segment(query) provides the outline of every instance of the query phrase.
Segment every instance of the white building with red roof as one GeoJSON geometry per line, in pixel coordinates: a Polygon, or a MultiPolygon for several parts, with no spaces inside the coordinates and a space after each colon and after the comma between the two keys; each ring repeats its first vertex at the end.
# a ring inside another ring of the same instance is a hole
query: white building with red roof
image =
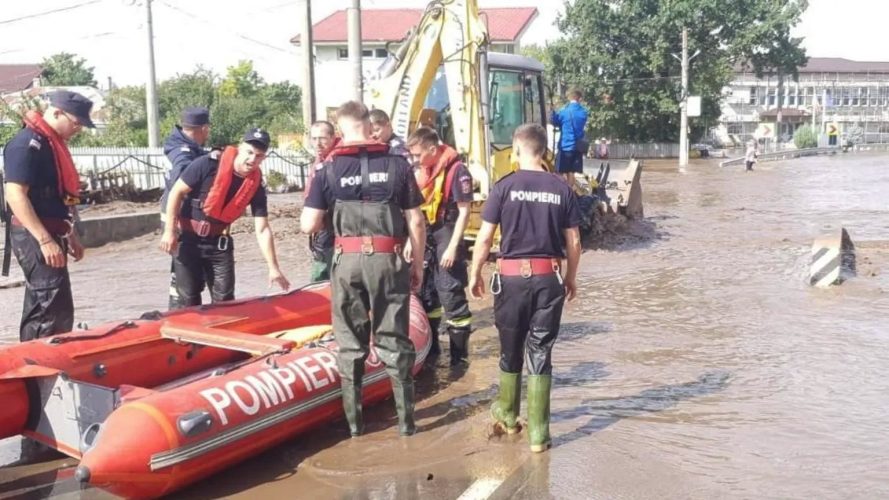
{"type": "MultiPolygon", "coordinates": [[[[339,10],[313,25],[313,35],[315,59],[316,108],[319,118],[328,116],[330,111],[352,96],[350,70],[348,62],[347,31],[347,10],[339,10]]],[[[366,75],[372,73],[387,56],[387,44],[400,42],[410,29],[418,24],[424,9],[361,9],[363,69],[366,75]]],[[[493,52],[518,53],[521,45],[520,41],[539,12],[535,7],[480,9],[480,16],[487,26],[493,52]]],[[[299,46],[301,38],[297,34],[290,42],[299,46]]]]}

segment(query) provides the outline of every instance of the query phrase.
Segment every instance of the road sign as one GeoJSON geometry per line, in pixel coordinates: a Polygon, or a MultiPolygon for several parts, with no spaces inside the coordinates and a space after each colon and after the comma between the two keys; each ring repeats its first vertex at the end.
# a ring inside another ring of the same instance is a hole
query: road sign
{"type": "Polygon", "coordinates": [[[838,125],[835,123],[828,123],[826,129],[827,127],[827,132],[828,136],[836,136],[839,134],[838,125]]]}
{"type": "Polygon", "coordinates": [[[754,133],[754,137],[758,139],[762,138],[767,139],[774,138],[774,124],[770,123],[759,123],[758,127],[754,133]]]}
{"type": "Polygon", "coordinates": [[[688,96],[687,101],[687,117],[699,117],[701,114],[701,96],[688,96]]]}

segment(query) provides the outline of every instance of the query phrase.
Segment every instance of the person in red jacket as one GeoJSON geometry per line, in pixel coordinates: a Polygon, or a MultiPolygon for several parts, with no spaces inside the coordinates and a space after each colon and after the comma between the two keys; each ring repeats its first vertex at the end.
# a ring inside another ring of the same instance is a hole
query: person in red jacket
{"type": "Polygon", "coordinates": [[[289,289],[289,283],[280,270],[275,250],[273,233],[268,222],[267,196],[260,168],[270,144],[270,136],[264,129],[257,128],[248,130],[239,146],[228,146],[222,151],[215,150],[191,163],[171,189],[166,208],[166,223],[160,246],[162,250],[174,256],[177,292],[180,298],[180,307],[201,305],[201,292],[207,285],[213,303],[234,299],[234,245],[228,227],[250,207],[255,221],[256,238],[269,269],[269,283],[278,285],[283,290],[289,289]]]}

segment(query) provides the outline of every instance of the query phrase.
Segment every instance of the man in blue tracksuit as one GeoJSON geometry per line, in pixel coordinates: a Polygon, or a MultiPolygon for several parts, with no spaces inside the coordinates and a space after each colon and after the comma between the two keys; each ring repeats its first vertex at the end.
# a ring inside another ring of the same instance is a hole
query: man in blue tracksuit
{"type": "MultiPolygon", "coordinates": [[[[172,166],[165,180],[165,190],[161,198],[161,213],[163,219],[169,192],[171,188],[181,176],[187,166],[193,161],[206,153],[203,147],[209,139],[210,132],[209,109],[202,107],[190,107],[184,109],[181,116],[180,124],[175,126],[173,130],[164,143],[164,152],[172,166]]],[[[175,275],[171,264],[171,280],[169,292],[169,309],[171,310],[181,307],[175,279],[175,275]]]]}
{"type": "Polygon", "coordinates": [[[556,161],[556,171],[564,177],[570,186],[574,186],[574,174],[583,172],[583,152],[577,150],[577,141],[585,138],[584,131],[588,117],[588,112],[579,102],[582,93],[575,88],[571,88],[567,95],[570,101],[559,111],[553,110],[551,114],[551,123],[556,127],[560,127],[560,138],[556,161]]]}

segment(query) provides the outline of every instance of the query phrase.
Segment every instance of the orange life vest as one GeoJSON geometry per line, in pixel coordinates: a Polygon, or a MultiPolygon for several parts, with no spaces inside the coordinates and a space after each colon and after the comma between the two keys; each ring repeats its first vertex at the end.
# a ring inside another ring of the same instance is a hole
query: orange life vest
{"type": "Polygon", "coordinates": [[[329,152],[325,161],[329,161],[333,159],[337,156],[350,155],[358,155],[362,149],[370,153],[388,153],[390,147],[386,144],[371,140],[367,142],[349,142],[341,141],[337,143],[333,149],[329,152]]]}
{"type": "Polygon", "coordinates": [[[28,110],[23,117],[26,126],[48,140],[53,153],[58,181],[59,194],[65,204],[70,206],[79,203],[80,187],[79,175],[74,165],[72,157],[66,143],[59,135],[45,120],[40,114],[33,110],[28,110]]]}
{"type": "Polygon", "coordinates": [[[230,224],[239,218],[244,212],[261,185],[262,179],[261,171],[257,168],[245,177],[243,183],[230,201],[226,205],[225,200],[235,174],[234,169],[234,161],[238,152],[237,148],[230,146],[226,147],[218,161],[218,169],[210,190],[202,205],[202,209],[207,216],[225,223],[230,224]]]}
{"type": "Polygon", "coordinates": [[[447,145],[438,145],[437,160],[435,166],[430,170],[421,167],[416,170],[415,176],[425,201],[420,208],[424,213],[429,224],[435,224],[441,216],[442,209],[450,199],[454,177],[457,169],[453,167],[462,160],[456,150],[447,145]]]}

